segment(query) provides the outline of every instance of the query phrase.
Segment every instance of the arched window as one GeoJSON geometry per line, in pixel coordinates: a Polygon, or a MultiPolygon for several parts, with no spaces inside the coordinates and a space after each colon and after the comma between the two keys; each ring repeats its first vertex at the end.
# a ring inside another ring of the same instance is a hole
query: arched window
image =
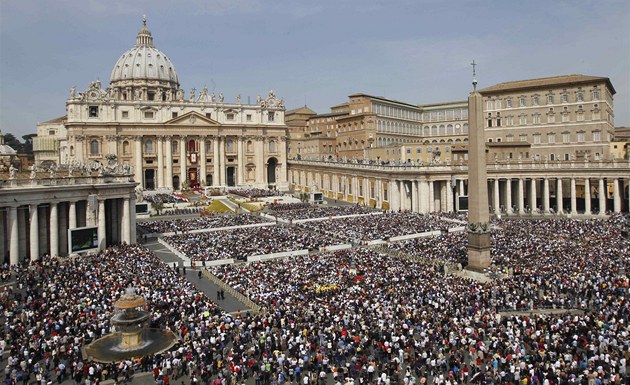
{"type": "Polygon", "coordinates": [[[172,153],[177,153],[178,149],[178,141],[172,141],[172,153]]]}
{"type": "Polygon", "coordinates": [[[94,139],[90,141],[90,154],[93,155],[99,155],[100,153],[99,148],[99,144],[98,140],[94,139]]]}
{"type": "Polygon", "coordinates": [[[424,126],[424,128],[423,135],[425,136],[429,136],[430,134],[430,127],[428,126],[424,126]]]}
{"type": "MultiPolygon", "coordinates": [[[[253,152],[253,142],[250,140],[248,140],[246,146],[247,150],[245,150],[249,153],[253,152]]],[[[301,143],[298,143],[298,147],[299,147],[301,143]]]]}
{"type": "Polygon", "coordinates": [[[445,127],[444,125],[440,125],[439,128],[439,134],[441,135],[445,135],[446,132],[445,127]]]}
{"type": "Polygon", "coordinates": [[[434,124],[431,128],[431,135],[435,135],[434,136],[438,135],[438,127],[435,125],[434,124]]]}
{"type": "Polygon", "coordinates": [[[212,142],[210,141],[206,141],[204,142],[206,153],[211,153],[212,151],[212,142]]]}
{"type": "Polygon", "coordinates": [[[145,143],[145,152],[148,153],[152,153],[154,152],[153,145],[153,140],[151,139],[147,139],[145,143]]]}
{"type": "Polygon", "coordinates": [[[123,144],[123,154],[125,155],[129,155],[130,153],[130,145],[128,141],[124,141],[123,144]]]}
{"type": "Polygon", "coordinates": [[[276,151],[276,142],[273,140],[272,139],[269,143],[269,152],[271,153],[275,153],[276,151]]]}
{"type": "Polygon", "coordinates": [[[450,124],[448,125],[447,126],[447,134],[452,135],[454,133],[453,126],[454,125],[450,124]]]}
{"type": "Polygon", "coordinates": [[[74,146],[70,146],[70,155],[73,156],[75,155],[75,151],[74,146]]]}
{"type": "Polygon", "coordinates": [[[463,125],[463,133],[468,133],[468,125],[467,123],[463,125]]]}
{"type": "Polygon", "coordinates": [[[195,140],[189,140],[188,145],[188,151],[189,153],[193,153],[196,152],[196,144],[195,140]]]}

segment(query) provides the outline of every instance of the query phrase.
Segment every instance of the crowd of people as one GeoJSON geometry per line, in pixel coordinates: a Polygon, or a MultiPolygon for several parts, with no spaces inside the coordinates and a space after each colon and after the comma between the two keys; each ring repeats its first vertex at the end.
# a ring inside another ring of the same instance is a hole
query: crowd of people
{"type": "MultiPolygon", "coordinates": [[[[61,260],[46,258],[38,264],[14,268],[16,288],[4,287],[0,298],[5,325],[2,343],[9,356],[5,375],[11,385],[21,379],[40,384],[72,378],[76,384],[92,385],[103,379],[127,380],[134,371],[151,371],[157,383],[163,385],[187,375],[192,384],[219,385],[253,383],[257,385],[396,384],[585,384],[623,384],[628,382],[627,361],[630,355],[628,276],[630,265],[630,240],[622,236],[625,218],[616,215],[606,220],[497,222],[491,250],[496,264],[514,268],[516,275],[486,283],[441,273],[437,266],[362,248],[288,258],[272,262],[211,267],[212,273],[263,307],[260,313],[225,314],[204,294],[142,246],[114,246],[96,255],[61,260]],[[131,286],[146,299],[152,314],[152,326],[174,330],[181,338],[180,342],[167,352],[108,365],[82,360],[80,347],[111,331],[112,304],[131,286]],[[555,312],[538,309],[555,307],[555,312]]],[[[281,226],[269,226],[265,238],[282,237],[281,226]]],[[[233,250],[247,249],[251,240],[241,240],[233,250]]],[[[435,242],[448,242],[450,238],[434,238],[435,242]]],[[[197,244],[197,233],[187,237],[197,244]]]]}
{"type": "Polygon", "coordinates": [[[143,193],[143,200],[150,203],[178,203],[188,201],[182,196],[178,196],[173,194],[159,193],[143,193]]]}
{"type": "Polygon", "coordinates": [[[254,198],[260,198],[278,196],[282,194],[279,191],[275,190],[255,188],[231,188],[227,191],[231,194],[237,195],[251,199],[254,198]]]}
{"type": "Polygon", "coordinates": [[[294,220],[320,218],[361,214],[367,214],[375,212],[377,211],[366,206],[354,205],[330,206],[315,205],[299,202],[301,203],[281,203],[271,204],[267,206],[270,210],[271,215],[287,220],[294,220]]]}
{"type": "Polygon", "coordinates": [[[230,259],[241,260],[246,260],[248,256],[269,254],[281,252],[316,249],[321,246],[327,246],[344,243],[338,238],[298,228],[293,226],[276,225],[269,226],[232,229],[192,234],[186,233],[173,235],[164,237],[163,240],[193,261],[204,261],[230,259]]]}
{"type": "Polygon", "coordinates": [[[302,227],[320,233],[332,235],[354,242],[358,242],[381,239],[384,240],[397,236],[420,233],[437,230],[447,230],[452,224],[444,221],[437,217],[427,214],[422,214],[411,212],[387,212],[381,215],[375,215],[334,219],[332,221],[309,222],[298,225],[302,227]]]}
{"type": "Polygon", "coordinates": [[[183,232],[192,230],[218,228],[240,226],[250,224],[263,223],[267,221],[260,216],[245,214],[225,214],[209,212],[208,214],[202,217],[150,221],[138,222],[137,226],[140,231],[144,233],[157,234],[176,232],[183,232]]]}

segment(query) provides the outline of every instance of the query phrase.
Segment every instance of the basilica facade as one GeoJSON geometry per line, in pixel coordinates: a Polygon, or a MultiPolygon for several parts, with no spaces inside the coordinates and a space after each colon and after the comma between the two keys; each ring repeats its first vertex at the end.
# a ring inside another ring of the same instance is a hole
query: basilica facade
{"type": "Polygon", "coordinates": [[[38,125],[38,136],[34,142],[36,164],[76,165],[89,164],[94,167],[115,160],[132,168],[137,183],[144,189],[178,190],[187,187],[216,186],[237,186],[274,187],[284,191],[287,187],[286,148],[287,128],[284,121],[285,103],[270,90],[265,97],[257,96],[255,104],[242,103],[240,95],[228,102],[222,93],[214,94],[204,87],[198,91],[193,88],[187,93],[181,88],[175,67],[168,57],[154,46],[152,35],[144,21],[136,39],[135,46],[123,53],[114,66],[108,87],[103,87],[100,81],[94,81],[83,91],[79,92],[73,86],[66,104],[67,115],[38,125]]]}

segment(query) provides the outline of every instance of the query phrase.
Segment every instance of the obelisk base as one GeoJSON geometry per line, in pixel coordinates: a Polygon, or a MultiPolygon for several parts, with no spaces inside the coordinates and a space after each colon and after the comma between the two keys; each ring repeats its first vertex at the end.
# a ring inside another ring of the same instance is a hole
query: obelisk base
{"type": "Polygon", "coordinates": [[[485,269],[490,266],[491,262],[490,247],[490,232],[468,232],[468,265],[465,269],[481,272],[485,269]]]}

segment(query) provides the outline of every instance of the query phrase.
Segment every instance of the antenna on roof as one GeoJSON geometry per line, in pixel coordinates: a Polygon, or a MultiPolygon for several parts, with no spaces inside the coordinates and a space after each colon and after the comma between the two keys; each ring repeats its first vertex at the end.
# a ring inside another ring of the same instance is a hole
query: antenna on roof
{"type": "Polygon", "coordinates": [[[474,60],[473,60],[471,64],[473,68],[473,78],[472,83],[474,90],[475,92],[476,90],[477,83],[476,74],[476,67],[477,65],[474,60]]]}

